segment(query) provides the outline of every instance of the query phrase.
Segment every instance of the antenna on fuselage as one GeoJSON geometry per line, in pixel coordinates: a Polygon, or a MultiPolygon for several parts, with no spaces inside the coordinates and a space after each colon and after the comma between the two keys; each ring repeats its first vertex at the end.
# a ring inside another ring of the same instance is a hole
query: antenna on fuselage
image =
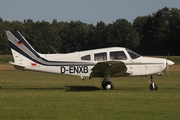
{"type": "Polygon", "coordinates": [[[59,53],[53,48],[53,47],[49,45],[53,51],[57,54],[59,53]]]}

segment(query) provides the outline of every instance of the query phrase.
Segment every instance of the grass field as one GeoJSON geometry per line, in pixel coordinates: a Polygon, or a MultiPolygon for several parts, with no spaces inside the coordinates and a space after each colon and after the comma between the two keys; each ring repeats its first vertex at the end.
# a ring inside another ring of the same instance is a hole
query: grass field
{"type": "Polygon", "coordinates": [[[101,89],[100,79],[95,79],[82,81],[79,77],[45,73],[24,71],[13,70],[13,71],[10,70],[6,71],[0,70],[0,119],[24,119],[22,120],[29,119],[37,120],[41,119],[84,120],[106,120],[110,119],[117,120],[124,119],[131,120],[176,120],[180,119],[180,72],[171,72],[167,76],[166,72],[163,76],[155,76],[154,79],[159,88],[157,91],[150,91],[149,88],[150,83],[148,81],[150,77],[129,77],[113,78],[111,79],[115,86],[115,89],[107,91],[101,89]]]}

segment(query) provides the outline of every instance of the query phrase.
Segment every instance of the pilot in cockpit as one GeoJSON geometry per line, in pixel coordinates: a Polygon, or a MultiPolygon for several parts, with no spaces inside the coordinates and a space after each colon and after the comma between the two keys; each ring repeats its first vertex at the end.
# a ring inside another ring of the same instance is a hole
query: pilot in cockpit
{"type": "Polygon", "coordinates": [[[116,60],[120,60],[121,59],[120,52],[118,52],[117,54],[116,52],[114,59],[116,60]]]}

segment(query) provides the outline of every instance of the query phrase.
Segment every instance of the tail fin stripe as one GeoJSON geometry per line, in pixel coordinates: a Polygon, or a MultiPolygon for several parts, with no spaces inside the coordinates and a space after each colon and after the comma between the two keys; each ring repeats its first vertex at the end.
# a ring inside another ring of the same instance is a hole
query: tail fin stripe
{"type": "Polygon", "coordinates": [[[36,55],[36,57],[40,58],[40,57],[35,50],[34,51],[30,45],[29,45],[25,39],[26,38],[23,38],[21,34],[19,32],[15,31],[10,31],[19,41],[24,43],[24,44],[32,53],[36,55]]]}

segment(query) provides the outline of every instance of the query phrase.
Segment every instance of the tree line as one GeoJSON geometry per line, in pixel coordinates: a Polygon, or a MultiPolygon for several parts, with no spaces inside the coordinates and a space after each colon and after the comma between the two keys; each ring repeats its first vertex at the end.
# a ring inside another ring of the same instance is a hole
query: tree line
{"type": "Polygon", "coordinates": [[[7,30],[14,30],[14,28],[18,28],[21,33],[36,50],[41,53],[55,53],[50,47],[51,45],[58,53],[65,53],[92,49],[110,47],[126,47],[131,49],[143,55],[167,55],[168,53],[171,55],[180,55],[180,10],[176,8],[171,8],[165,7],[155,12],[150,15],[143,16],[139,16],[134,19],[133,23],[129,22],[125,19],[118,19],[114,22],[106,24],[102,21],[96,23],[96,25],[84,23],[80,21],[59,22],[55,19],[50,23],[46,21],[39,21],[35,22],[30,19],[22,21],[24,22],[16,21],[4,21],[0,17],[0,54],[11,54],[9,46],[5,32],[7,30]]]}

